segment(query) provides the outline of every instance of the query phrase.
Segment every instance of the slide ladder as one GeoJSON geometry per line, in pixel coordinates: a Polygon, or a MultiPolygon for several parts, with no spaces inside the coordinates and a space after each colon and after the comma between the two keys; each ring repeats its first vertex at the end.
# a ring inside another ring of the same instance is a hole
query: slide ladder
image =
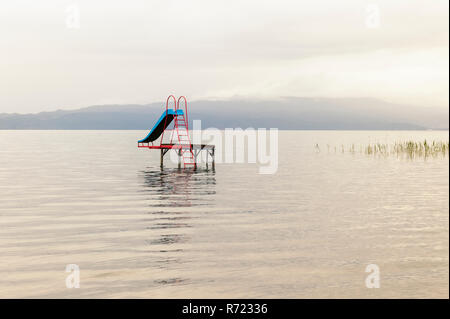
{"type": "Polygon", "coordinates": [[[178,99],[177,110],[179,110],[179,103],[181,99],[184,99],[185,111],[181,114],[175,117],[174,124],[174,129],[176,130],[180,147],[180,151],[183,161],[185,167],[191,165],[196,166],[196,161],[192,149],[192,144],[189,135],[188,124],[187,109],[187,105],[186,100],[183,96],[178,99]]]}

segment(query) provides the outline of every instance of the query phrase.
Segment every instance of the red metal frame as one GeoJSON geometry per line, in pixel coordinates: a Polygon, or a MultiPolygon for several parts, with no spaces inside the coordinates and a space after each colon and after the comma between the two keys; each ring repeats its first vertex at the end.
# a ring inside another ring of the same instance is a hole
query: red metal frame
{"type": "Polygon", "coordinates": [[[166,112],[165,123],[164,127],[166,128],[165,130],[164,129],[161,136],[160,145],[162,145],[165,131],[167,128],[167,120],[168,110],[169,100],[172,98],[174,102],[174,108],[176,113],[177,105],[177,101],[174,95],[169,95],[166,101],[166,112]]]}
{"type": "Polygon", "coordinates": [[[171,135],[169,144],[163,144],[164,133],[167,128],[167,117],[166,117],[164,126],[166,129],[162,132],[160,141],[160,145],[155,145],[147,143],[138,143],[138,148],[159,149],[164,149],[168,150],[173,149],[178,150],[178,154],[183,158],[184,168],[188,165],[192,165],[196,168],[196,162],[195,157],[193,151],[193,147],[189,135],[188,113],[187,102],[185,96],[181,96],[177,99],[171,94],[166,101],[166,115],[168,114],[169,104],[170,99],[173,99],[174,103],[175,116],[174,119],[174,124],[171,135]],[[184,108],[183,115],[177,115],[177,111],[182,108],[180,108],[180,101],[184,101],[184,108]],[[178,144],[174,143],[173,135],[176,130],[178,140],[178,144]]]}

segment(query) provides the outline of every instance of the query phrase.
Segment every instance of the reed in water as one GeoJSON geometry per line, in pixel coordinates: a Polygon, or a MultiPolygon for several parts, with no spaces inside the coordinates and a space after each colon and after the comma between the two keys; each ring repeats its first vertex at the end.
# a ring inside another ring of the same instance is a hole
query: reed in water
{"type": "MultiPolygon", "coordinates": [[[[445,156],[449,154],[449,142],[435,141],[428,142],[427,139],[423,141],[408,141],[396,142],[392,144],[378,143],[369,144],[364,147],[362,146],[356,147],[354,143],[349,147],[347,152],[353,154],[358,153],[364,153],[367,155],[373,155],[388,156],[393,155],[402,156],[406,156],[410,158],[423,157],[430,157],[445,156]]],[[[344,153],[345,151],[344,145],[341,145],[341,152],[344,153]]],[[[316,150],[320,149],[317,143],[316,145],[316,150]]],[[[327,145],[328,152],[330,152],[330,146],[327,145]]],[[[334,147],[334,151],[336,152],[336,147],[334,147]]]]}

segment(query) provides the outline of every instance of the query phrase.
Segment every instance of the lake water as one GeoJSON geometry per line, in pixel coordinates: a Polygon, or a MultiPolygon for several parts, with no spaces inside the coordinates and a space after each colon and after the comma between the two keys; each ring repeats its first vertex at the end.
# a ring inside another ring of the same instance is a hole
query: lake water
{"type": "Polygon", "coordinates": [[[177,170],[173,164],[160,171],[159,152],[136,148],[136,141],[147,134],[143,131],[0,131],[0,297],[123,298],[314,298],[449,297],[449,156],[410,159],[394,156],[370,156],[363,153],[340,152],[341,145],[363,145],[376,142],[386,143],[405,140],[431,140],[448,141],[449,132],[399,132],[279,131],[279,169],[274,175],[260,175],[256,164],[217,164],[215,170],[177,170]],[[67,264],[77,264],[80,269],[80,289],[66,289],[67,264]],[[376,264],[380,271],[380,288],[367,289],[365,282],[368,264],[376,264]]]}

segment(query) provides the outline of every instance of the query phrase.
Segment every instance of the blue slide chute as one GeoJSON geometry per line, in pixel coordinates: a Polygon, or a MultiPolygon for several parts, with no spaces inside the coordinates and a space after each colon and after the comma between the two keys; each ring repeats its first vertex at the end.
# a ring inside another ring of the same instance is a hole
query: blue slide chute
{"type": "Polygon", "coordinates": [[[183,110],[179,109],[175,112],[176,111],[172,109],[168,109],[168,110],[163,112],[163,113],[149,133],[144,139],[138,141],[138,143],[149,143],[154,141],[159,138],[159,137],[163,132],[169,125],[171,123],[175,116],[182,115],[183,115],[183,110]]]}

